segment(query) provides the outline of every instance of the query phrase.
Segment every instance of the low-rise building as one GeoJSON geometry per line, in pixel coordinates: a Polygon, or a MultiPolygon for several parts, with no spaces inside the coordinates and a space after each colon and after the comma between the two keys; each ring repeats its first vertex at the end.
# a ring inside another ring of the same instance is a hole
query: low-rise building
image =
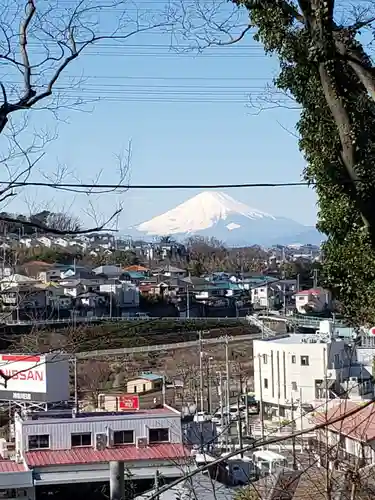
{"type": "Polygon", "coordinates": [[[358,408],[359,404],[351,401],[344,401],[339,404],[329,409],[328,412],[315,412],[313,420],[314,425],[322,423],[327,424],[316,432],[316,439],[312,441],[312,450],[317,453],[324,465],[327,465],[327,461],[332,462],[342,462],[359,468],[375,464],[375,415],[374,411],[375,407],[374,402],[354,414],[350,413],[358,408]],[[334,421],[340,417],[340,421],[334,421]]]}
{"type": "Polygon", "coordinates": [[[331,307],[331,296],[330,292],[321,288],[298,291],[295,295],[295,302],[296,308],[298,313],[303,314],[310,312],[318,313],[322,312],[327,309],[331,307]]]}
{"type": "Polygon", "coordinates": [[[25,490],[30,487],[23,498],[33,499],[33,487],[64,485],[71,484],[108,482],[109,478],[109,461],[122,461],[133,480],[152,479],[157,471],[166,478],[176,478],[184,474],[191,461],[189,449],[184,446],[182,433],[180,412],[166,406],[162,408],[116,413],[110,412],[76,413],[71,410],[54,410],[16,414],[14,427],[15,433],[15,450],[9,452],[9,460],[0,461],[0,491],[11,487],[25,490]],[[18,477],[22,472],[24,477],[18,477]]]}
{"type": "Polygon", "coordinates": [[[374,391],[371,374],[361,365],[357,361],[355,351],[343,340],[317,335],[292,334],[277,339],[261,340],[254,340],[254,382],[257,401],[262,401],[267,414],[290,419],[292,405],[297,404],[301,407],[310,407],[314,402],[325,399],[346,398],[353,398],[357,400],[367,400],[372,398],[374,391]]]}
{"type": "Polygon", "coordinates": [[[131,380],[127,382],[127,392],[130,394],[139,394],[152,391],[159,391],[162,387],[163,382],[163,378],[161,375],[150,373],[142,373],[138,378],[131,380]]]}

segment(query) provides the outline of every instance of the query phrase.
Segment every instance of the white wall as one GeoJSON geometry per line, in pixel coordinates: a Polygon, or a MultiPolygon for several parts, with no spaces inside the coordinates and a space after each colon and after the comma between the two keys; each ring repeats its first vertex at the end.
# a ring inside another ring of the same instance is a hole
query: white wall
{"type": "Polygon", "coordinates": [[[315,388],[315,380],[324,380],[327,366],[332,376],[330,378],[340,379],[340,369],[332,369],[336,353],[340,356],[335,361],[344,359],[344,341],[335,341],[331,343],[307,344],[300,341],[303,335],[294,335],[287,338],[278,340],[254,340],[254,384],[256,396],[259,401],[261,395],[260,378],[262,379],[262,395],[263,401],[274,405],[287,405],[292,396],[295,401],[302,396],[302,402],[310,402],[316,399],[315,388]],[[308,356],[308,366],[301,365],[301,356],[308,356]],[[265,387],[265,379],[267,379],[268,387],[265,387]]]}

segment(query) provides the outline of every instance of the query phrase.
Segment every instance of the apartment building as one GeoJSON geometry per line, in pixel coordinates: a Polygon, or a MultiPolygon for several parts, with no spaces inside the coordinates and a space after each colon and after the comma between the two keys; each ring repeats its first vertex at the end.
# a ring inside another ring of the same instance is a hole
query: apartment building
{"type": "Polygon", "coordinates": [[[371,375],[366,368],[357,362],[355,350],[343,340],[318,335],[292,334],[279,339],[254,340],[254,385],[257,399],[263,401],[265,412],[271,416],[290,418],[292,405],[298,404],[300,408],[313,406],[324,399],[347,398],[358,400],[370,399],[373,395],[373,385],[371,381],[371,375]]]}

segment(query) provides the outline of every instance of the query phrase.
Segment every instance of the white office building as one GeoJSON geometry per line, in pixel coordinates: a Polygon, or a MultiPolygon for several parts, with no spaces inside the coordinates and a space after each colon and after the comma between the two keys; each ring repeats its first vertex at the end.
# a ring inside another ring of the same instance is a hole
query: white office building
{"type": "Polygon", "coordinates": [[[350,398],[355,400],[368,399],[373,396],[373,385],[371,381],[371,375],[364,366],[357,362],[355,347],[349,345],[344,340],[334,339],[328,336],[296,334],[276,339],[254,340],[254,381],[256,396],[259,401],[263,401],[263,406],[267,415],[284,418],[290,418],[292,404],[304,407],[318,406],[323,400],[330,399],[350,398]]]}

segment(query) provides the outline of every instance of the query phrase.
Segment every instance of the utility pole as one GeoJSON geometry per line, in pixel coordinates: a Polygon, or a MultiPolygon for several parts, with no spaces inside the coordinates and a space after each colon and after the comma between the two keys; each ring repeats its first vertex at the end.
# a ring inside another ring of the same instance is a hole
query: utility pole
{"type": "Polygon", "coordinates": [[[318,285],[318,269],[314,268],[316,269],[313,269],[313,288],[316,289],[318,285]]]}
{"type": "Polygon", "coordinates": [[[186,291],[186,317],[189,318],[190,318],[190,302],[189,291],[189,287],[187,284],[186,291]]]}
{"type": "Polygon", "coordinates": [[[203,378],[203,366],[202,360],[203,362],[202,337],[202,333],[203,332],[199,331],[199,364],[200,384],[200,411],[203,412],[204,410],[204,396],[203,394],[204,390],[203,383],[204,385],[203,378]]]}
{"type": "Polygon", "coordinates": [[[75,410],[77,414],[79,411],[78,391],[78,378],[77,361],[77,357],[75,357],[74,360],[74,392],[75,410]]]}
{"type": "MultiPolygon", "coordinates": [[[[293,430],[292,433],[292,446],[293,466],[293,470],[297,470],[296,457],[296,441],[293,430]]],[[[291,418],[292,424],[294,421],[294,405],[293,396],[291,396],[291,418]]]]}
{"type": "Polygon", "coordinates": [[[240,373],[240,392],[237,397],[238,417],[237,423],[238,429],[238,434],[240,453],[241,458],[243,458],[244,454],[242,450],[243,446],[242,422],[242,421],[240,409],[242,389],[242,377],[240,373]]]}
{"type": "Polygon", "coordinates": [[[208,363],[207,364],[207,393],[208,409],[208,413],[211,414],[212,410],[212,399],[211,380],[211,361],[213,358],[209,356],[207,359],[208,363]]]}
{"type": "Polygon", "coordinates": [[[248,395],[247,384],[247,380],[246,378],[245,385],[245,420],[246,432],[246,436],[248,436],[249,432],[249,412],[248,395]]]}
{"type": "Polygon", "coordinates": [[[219,375],[219,387],[220,405],[220,413],[221,417],[220,422],[221,429],[223,432],[224,423],[224,419],[223,410],[224,412],[223,405],[223,386],[222,373],[220,370],[219,375]]]}
{"type": "Polygon", "coordinates": [[[159,472],[160,471],[156,470],[154,478],[154,483],[155,493],[157,496],[156,495],[156,500],[159,500],[161,496],[157,495],[159,488],[159,472]]]}
{"type": "Polygon", "coordinates": [[[297,279],[296,288],[296,292],[299,292],[300,290],[300,274],[297,274],[297,279]]]}
{"type": "Polygon", "coordinates": [[[230,406],[230,376],[229,355],[229,339],[227,334],[225,337],[225,350],[226,370],[227,388],[226,399],[228,417],[230,414],[229,410],[230,406]]]}
{"type": "Polygon", "coordinates": [[[259,353],[258,357],[259,369],[260,390],[260,402],[259,400],[260,407],[260,413],[261,433],[261,438],[263,442],[264,440],[264,418],[263,397],[262,375],[261,360],[261,356],[259,353]]]}
{"type": "Polygon", "coordinates": [[[125,491],[124,470],[124,462],[118,461],[110,461],[110,500],[125,500],[125,491]]]}
{"type": "Polygon", "coordinates": [[[165,406],[166,402],[166,387],[165,376],[163,373],[162,384],[162,401],[163,407],[165,406]]]}

